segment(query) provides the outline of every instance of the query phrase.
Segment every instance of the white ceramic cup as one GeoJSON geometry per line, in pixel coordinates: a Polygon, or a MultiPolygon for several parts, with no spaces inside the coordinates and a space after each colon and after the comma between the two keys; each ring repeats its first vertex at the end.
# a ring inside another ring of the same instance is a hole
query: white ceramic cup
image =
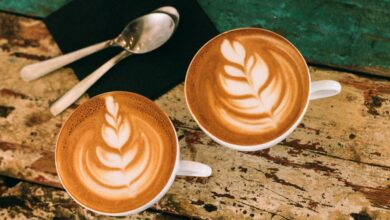
{"type": "MultiPolygon", "coordinates": [[[[176,140],[176,158],[174,167],[170,177],[161,191],[152,199],[141,207],[123,212],[115,213],[102,212],[97,210],[95,210],[78,201],[67,188],[66,185],[64,185],[60,175],[58,175],[61,183],[64,188],[71,197],[75,201],[80,205],[89,210],[99,214],[113,216],[126,216],[139,213],[145,210],[150,207],[154,204],[158,202],[168,191],[175,180],[176,176],[182,176],[205,177],[209,177],[212,173],[212,169],[207,165],[202,163],[191,161],[184,160],[180,160],[180,147],[176,131],[173,124],[169,119],[168,115],[165,116],[170,122],[171,128],[175,134],[176,140]]],[[[57,159],[55,159],[56,165],[57,173],[60,174],[60,170],[57,169],[57,159]]],[[[57,154],[54,155],[57,157],[57,154]]]]}
{"type": "MultiPolygon", "coordinates": [[[[307,100],[304,109],[297,120],[291,125],[289,129],[279,136],[267,142],[255,145],[248,146],[246,145],[239,145],[227,142],[220,139],[214,135],[206,129],[202,125],[196,117],[191,108],[189,104],[187,93],[187,76],[185,83],[185,97],[188,108],[192,116],[204,133],[206,133],[211,139],[220,144],[224,146],[235,150],[242,151],[256,151],[268,148],[273,146],[277,144],[283,140],[292,133],[295,129],[300,123],[303,117],[307,110],[308,105],[310,100],[319,99],[334,96],[341,92],[341,86],[339,82],[333,80],[329,80],[311,81],[309,69],[304,58],[297,48],[293,44],[283,37],[281,36],[284,40],[288,42],[296,49],[300,56],[300,57],[306,65],[306,73],[308,77],[310,85],[308,89],[309,91],[307,100]]],[[[211,42],[220,36],[229,32],[238,30],[243,29],[254,29],[252,28],[239,28],[241,29],[236,29],[225,32],[215,37],[206,43],[205,45],[211,42]]],[[[194,58],[197,56],[195,54],[194,58]]],[[[277,35],[279,34],[273,33],[277,35]]],[[[190,65],[191,67],[192,61],[190,65]]],[[[188,71],[187,74],[188,77],[188,71]]]]}

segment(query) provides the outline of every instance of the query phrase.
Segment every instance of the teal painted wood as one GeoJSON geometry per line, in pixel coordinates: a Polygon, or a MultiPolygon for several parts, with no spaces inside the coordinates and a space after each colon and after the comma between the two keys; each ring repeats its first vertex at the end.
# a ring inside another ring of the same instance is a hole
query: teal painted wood
{"type": "Polygon", "coordinates": [[[250,0],[198,0],[220,32],[234,28],[250,26],[260,27],[272,30],[286,37],[299,48],[309,63],[325,65],[338,67],[386,76],[390,77],[390,0],[381,1],[349,0],[329,0],[325,1],[299,0],[274,0],[270,1],[250,0]]]}
{"type": "Polygon", "coordinates": [[[16,13],[34,17],[41,17],[39,18],[45,17],[54,11],[58,9],[70,1],[71,0],[0,0],[0,10],[16,13]]]}
{"type": "MultiPolygon", "coordinates": [[[[253,26],[272,30],[286,37],[298,47],[310,64],[316,64],[337,67],[348,70],[354,70],[362,72],[390,77],[390,0],[374,0],[369,3],[364,0],[329,0],[325,1],[299,0],[274,0],[270,1],[250,0],[198,0],[220,32],[235,28],[253,26]]],[[[71,0],[0,0],[0,9],[37,17],[44,17],[71,0]]]]}

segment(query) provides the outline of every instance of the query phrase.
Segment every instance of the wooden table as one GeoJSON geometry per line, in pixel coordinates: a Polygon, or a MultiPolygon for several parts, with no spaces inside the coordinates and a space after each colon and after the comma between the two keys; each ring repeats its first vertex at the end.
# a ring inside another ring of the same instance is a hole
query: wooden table
{"type": "MultiPolygon", "coordinates": [[[[335,97],[311,102],[303,122],[285,141],[272,148],[252,153],[247,153],[230,150],[219,145],[208,138],[192,119],[185,104],[182,83],[156,101],[170,116],[178,132],[183,159],[195,160],[209,164],[214,172],[211,178],[177,178],[172,187],[163,199],[150,209],[138,215],[125,219],[184,219],[188,218],[217,219],[390,219],[390,81],[384,78],[360,75],[312,66],[310,70],[313,80],[330,79],[339,81],[343,88],[341,94],[335,97]]],[[[61,188],[54,165],[54,141],[62,124],[77,105],[87,100],[86,95],[64,113],[57,117],[51,116],[47,108],[54,100],[78,82],[71,69],[65,68],[31,83],[23,82],[18,75],[22,66],[56,56],[61,53],[42,22],[38,20],[0,12],[0,173],[6,177],[0,178],[0,217],[40,218],[88,218],[101,217],[78,206],[61,188]],[[23,180],[18,181],[8,177],[23,180]]],[[[389,74],[387,69],[381,69],[385,74],[389,74]]]]}

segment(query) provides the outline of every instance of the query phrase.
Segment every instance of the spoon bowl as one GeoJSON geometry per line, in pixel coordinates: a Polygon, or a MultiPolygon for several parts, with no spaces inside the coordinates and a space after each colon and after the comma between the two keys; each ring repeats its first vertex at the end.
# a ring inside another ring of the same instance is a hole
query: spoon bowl
{"type": "Polygon", "coordinates": [[[158,48],[162,45],[171,37],[174,32],[176,26],[174,22],[170,16],[164,13],[157,12],[147,15],[141,17],[129,23],[119,36],[113,40],[113,44],[121,47],[130,52],[134,54],[141,54],[149,52],[154,50],[158,48]],[[160,22],[165,21],[167,22],[160,22]]]}

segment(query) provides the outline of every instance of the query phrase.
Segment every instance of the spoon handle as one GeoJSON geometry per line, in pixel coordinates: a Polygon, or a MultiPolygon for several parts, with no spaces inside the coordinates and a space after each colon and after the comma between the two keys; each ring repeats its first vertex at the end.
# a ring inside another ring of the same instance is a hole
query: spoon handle
{"type": "Polygon", "coordinates": [[[111,68],[116,64],[126,57],[132,54],[125,50],[120,53],[105,63],[77,84],[54,103],[52,105],[50,108],[50,112],[55,116],[63,111],[73,103],[82,95],[101,77],[111,68]]]}
{"type": "Polygon", "coordinates": [[[47,74],[66,65],[84,57],[91,54],[106,48],[111,45],[109,40],[103,42],[92,45],[75,51],[67,54],[50,59],[45,61],[32,64],[23,67],[20,73],[23,80],[28,82],[38,78],[47,74]]]}

